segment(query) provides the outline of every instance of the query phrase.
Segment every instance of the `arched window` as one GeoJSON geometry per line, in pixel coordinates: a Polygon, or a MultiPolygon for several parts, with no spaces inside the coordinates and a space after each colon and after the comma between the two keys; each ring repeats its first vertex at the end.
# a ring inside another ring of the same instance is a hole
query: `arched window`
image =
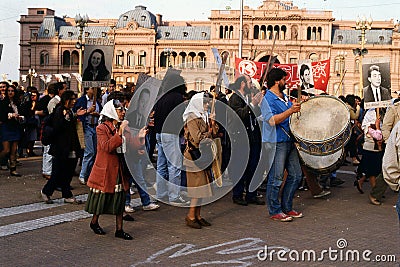
{"type": "Polygon", "coordinates": [[[49,64],[49,55],[48,51],[44,51],[46,50],[40,52],[40,65],[43,66],[48,66],[49,64]]]}
{"type": "Polygon", "coordinates": [[[118,50],[116,53],[116,65],[119,66],[123,66],[124,64],[124,52],[122,50],[118,50]]]}
{"type": "Polygon", "coordinates": [[[138,65],[141,66],[145,67],[146,65],[146,52],[142,50],[142,51],[139,52],[139,56],[138,61],[139,59],[138,65]]]}
{"type": "Polygon", "coordinates": [[[307,30],[307,40],[311,40],[311,35],[312,35],[311,31],[312,31],[311,27],[308,27],[307,30]]]}
{"type": "Polygon", "coordinates": [[[167,60],[168,56],[167,52],[161,52],[160,55],[160,67],[167,67],[167,60]]]}
{"type": "Polygon", "coordinates": [[[266,33],[266,26],[264,25],[262,25],[260,29],[260,38],[258,39],[266,39],[267,34],[266,33]]]}
{"type": "Polygon", "coordinates": [[[271,40],[272,38],[273,40],[273,29],[272,25],[269,25],[267,28],[267,35],[268,37],[267,38],[271,40]]]}
{"type": "Polygon", "coordinates": [[[339,73],[340,71],[340,60],[339,58],[335,58],[334,71],[335,73],[339,73]]]}
{"type": "Polygon", "coordinates": [[[280,28],[277,24],[274,28],[274,34],[278,37],[276,37],[278,41],[280,38],[280,28]]]}
{"type": "Polygon", "coordinates": [[[313,54],[310,54],[309,58],[310,58],[312,62],[317,62],[319,59],[318,55],[315,53],[311,53],[313,54]]]}
{"type": "Polygon", "coordinates": [[[197,78],[195,81],[195,90],[198,91],[203,91],[205,89],[204,86],[204,82],[201,78],[197,78]]]}
{"type": "Polygon", "coordinates": [[[188,61],[187,59],[190,68],[194,68],[194,62],[196,57],[196,53],[192,52],[191,51],[188,55],[188,61]]]}
{"type": "Polygon", "coordinates": [[[67,50],[66,49],[63,53],[62,62],[63,66],[70,66],[71,64],[71,59],[70,52],[67,50]]]}
{"type": "Polygon", "coordinates": [[[124,82],[124,78],[122,76],[119,76],[115,77],[115,80],[117,84],[123,84],[124,82]]]}
{"type": "Polygon", "coordinates": [[[315,40],[316,40],[317,31],[316,27],[313,27],[312,30],[312,38],[310,39],[315,40]]]}
{"type": "Polygon", "coordinates": [[[224,39],[229,39],[229,27],[227,26],[225,26],[224,37],[224,39]]]}
{"type": "Polygon", "coordinates": [[[79,65],[79,52],[75,50],[71,53],[71,65],[79,65]]]}
{"type": "Polygon", "coordinates": [[[315,39],[319,40],[322,40],[322,27],[318,27],[317,34],[317,38],[315,39]]]}
{"type": "Polygon", "coordinates": [[[220,26],[219,31],[219,38],[222,39],[224,38],[224,27],[222,26],[220,26]]]}
{"type": "Polygon", "coordinates": [[[354,71],[355,73],[359,73],[360,67],[360,60],[361,59],[357,58],[355,60],[355,67],[354,71]]]}
{"type": "Polygon", "coordinates": [[[199,62],[199,66],[197,67],[202,68],[206,68],[206,54],[203,52],[199,52],[201,53],[198,53],[199,62]]]}
{"type": "Polygon", "coordinates": [[[187,54],[184,52],[180,52],[179,54],[178,63],[181,67],[182,68],[186,68],[186,66],[187,54]]]}
{"type": "Polygon", "coordinates": [[[281,27],[281,34],[280,38],[281,40],[285,40],[286,38],[287,27],[284,25],[282,26],[281,27]]]}
{"type": "Polygon", "coordinates": [[[128,82],[126,83],[135,83],[135,77],[127,77],[126,81],[128,82]]]}
{"type": "Polygon", "coordinates": [[[234,27],[232,26],[230,26],[229,31],[229,39],[233,39],[234,27]]]}
{"type": "Polygon", "coordinates": [[[259,31],[260,29],[258,25],[257,25],[255,26],[254,27],[254,31],[253,38],[255,39],[259,39],[259,31]]]}
{"type": "Polygon", "coordinates": [[[127,63],[128,67],[134,67],[135,65],[135,56],[133,51],[129,51],[127,54],[127,63]]]}

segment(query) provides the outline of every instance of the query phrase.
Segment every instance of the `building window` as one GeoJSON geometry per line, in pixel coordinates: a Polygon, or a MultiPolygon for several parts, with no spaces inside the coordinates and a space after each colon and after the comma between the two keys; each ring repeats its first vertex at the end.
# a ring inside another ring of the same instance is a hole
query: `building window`
{"type": "Polygon", "coordinates": [[[273,33],[273,29],[272,25],[269,25],[267,28],[267,39],[272,40],[274,38],[273,33]]]}
{"type": "Polygon", "coordinates": [[[338,35],[338,42],[341,43],[342,43],[343,39],[343,35],[338,35]]]}
{"type": "Polygon", "coordinates": [[[45,14],[44,10],[38,10],[37,13],[39,15],[44,15],[45,14]]]}
{"type": "Polygon", "coordinates": [[[310,54],[309,58],[310,58],[312,62],[317,62],[319,59],[318,55],[315,53],[311,53],[313,54],[310,54]]]}
{"type": "Polygon", "coordinates": [[[188,32],[183,32],[183,37],[188,37],[188,32]]]}
{"type": "Polygon", "coordinates": [[[62,62],[63,66],[70,66],[71,62],[71,59],[70,52],[67,50],[63,52],[62,62]]]}
{"type": "Polygon", "coordinates": [[[73,36],[73,32],[68,32],[68,37],[72,37],[73,36]]]}
{"type": "Polygon", "coordinates": [[[198,53],[199,62],[199,66],[197,67],[204,69],[206,66],[206,56],[204,52],[199,52],[201,53],[198,53]]]}
{"type": "Polygon", "coordinates": [[[317,39],[318,40],[322,40],[322,27],[318,27],[317,32],[316,40],[317,39]]]}
{"type": "Polygon", "coordinates": [[[139,56],[139,62],[138,62],[140,66],[141,66],[145,67],[146,65],[146,52],[144,51],[140,51],[139,56]]]}
{"type": "Polygon", "coordinates": [[[262,25],[260,29],[260,34],[259,39],[266,39],[266,26],[264,25],[262,25]]]}
{"type": "Polygon", "coordinates": [[[385,37],[381,35],[380,37],[379,35],[379,39],[380,43],[383,43],[385,38],[383,38],[385,37]]]}
{"type": "Polygon", "coordinates": [[[258,25],[257,25],[255,26],[254,27],[254,31],[253,38],[255,39],[259,39],[259,31],[260,29],[258,25]]]}
{"type": "Polygon", "coordinates": [[[123,66],[124,64],[124,52],[120,50],[118,50],[116,54],[116,65],[119,66],[123,66]]]}
{"type": "Polygon", "coordinates": [[[37,36],[38,30],[36,29],[31,29],[31,38],[36,38],[37,36]]]}
{"type": "Polygon", "coordinates": [[[104,39],[107,35],[107,33],[106,32],[102,32],[102,36],[104,39]]]}
{"type": "Polygon", "coordinates": [[[128,16],[124,15],[126,16],[123,16],[123,21],[127,21],[128,20],[128,16]]]}
{"type": "Polygon", "coordinates": [[[71,64],[74,65],[79,65],[79,55],[78,51],[74,50],[71,54],[71,64]]]}
{"type": "Polygon", "coordinates": [[[120,76],[116,76],[118,77],[115,77],[116,83],[121,84],[125,83],[124,82],[124,78],[120,76]]]}
{"type": "Polygon", "coordinates": [[[89,37],[90,33],[91,32],[85,32],[85,36],[86,38],[89,37]]]}
{"type": "Polygon", "coordinates": [[[297,64],[298,59],[296,58],[290,58],[290,64],[297,64]]]}
{"type": "Polygon", "coordinates": [[[360,60],[358,57],[355,61],[355,67],[354,71],[355,73],[359,73],[360,65],[360,60]]]}
{"type": "Polygon", "coordinates": [[[310,32],[312,31],[311,27],[308,27],[307,30],[307,40],[311,40],[312,33],[310,32]]]}
{"type": "Polygon", "coordinates": [[[146,20],[146,16],[144,15],[141,16],[141,21],[145,21],[146,20]]]}
{"type": "Polygon", "coordinates": [[[134,67],[135,65],[135,56],[133,51],[129,51],[127,55],[127,65],[130,67],[134,67]]]}
{"type": "Polygon", "coordinates": [[[200,79],[196,79],[195,84],[195,90],[198,91],[203,91],[205,89],[204,86],[204,82],[203,80],[199,78],[200,79]]]}
{"type": "Polygon", "coordinates": [[[46,35],[46,37],[49,33],[49,29],[45,29],[44,31],[44,35],[46,35]]]}
{"type": "Polygon", "coordinates": [[[286,38],[287,27],[284,25],[281,27],[281,34],[280,38],[281,40],[285,40],[286,38]]]}
{"type": "Polygon", "coordinates": [[[339,73],[340,71],[340,60],[339,58],[335,58],[334,71],[335,73],[339,73]]]}
{"type": "Polygon", "coordinates": [[[127,77],[126,81],[127,79],[127,83],[135,83],[135,77],[127,77]]]}
{"type": "Polygon", "coordinates": [[[202,36],[203,38],[207,37],[207,33],[206,32],[202,32],[202,36]]]}
{"type": "Polygon", "coordinates": [[[40,65],[43,66],[48,66],[49,64],[49,53],[46,51],[42,51],[40,54],[40,65]]]}
{"type": "Polygon", "coordinates": [[[165,32],[165,37],[169,37],[170,36],[170,32],[165,32]]]}

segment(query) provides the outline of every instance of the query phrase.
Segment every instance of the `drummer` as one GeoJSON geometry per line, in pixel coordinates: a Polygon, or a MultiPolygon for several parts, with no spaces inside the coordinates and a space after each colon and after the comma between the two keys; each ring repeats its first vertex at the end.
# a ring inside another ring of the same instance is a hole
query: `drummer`
{"type": "Polygon", "coordinates": [[[302,177],[302,173],[298,153],[294,145],[294,141],[290,135],[289,122],[289,118],[292,114],[300,111],[300,104],[290,102],[288,96],[283,92],[286,88],[286,78],[287,74],[284,70],[277,68],[273,68],[267,75],[267,86],[269,89],[266,93],[261,105],[261,109],[263,121],[262,137],[263,147],[263,156],[270,160],[269,167],[266,195],[269,213],[271,219],[283,222],[288,222],[293,220],[293,218],[302,218],[303,214],[293,209],[293,198],[302,177]],[[280,199],[280,191],[284,176],[285,169],[289,172],[282,190],[282,195],[280,199]]]}

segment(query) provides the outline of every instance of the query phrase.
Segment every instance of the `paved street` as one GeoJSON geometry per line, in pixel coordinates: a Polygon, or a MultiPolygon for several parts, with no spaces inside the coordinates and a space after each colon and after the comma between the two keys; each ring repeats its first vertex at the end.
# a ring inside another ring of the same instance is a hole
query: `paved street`
{"type": "MultiPolygon", "coordinates": [[[[400,263],[399,242],[399,225],[394,206],[398,195],[388,190],[382,207],[370,205],[367,196],[369,185],[365,184],[366,195],[359,194],[353,186],[354,166],[343,166],[337,176],[346,181],[343,186],[331,189],[332,193],[330,197],[325,199],[313,199],[308,191],[296,192],[295,208],[303,212],[305,217],[289,223],[276,222],[269,219],[265,206],[252,206],[244,207],[232,204],[230,194],[217,202],[203,208],[203,216],[213,223],[212,227],[197,230],[186,227],[184,223],[186,209],[163,205],[156,211],[142,211],[139,206],[134,214],[135,222],[124,222],[124,230],[134,236],[133,242],[114,238],[115,216],[101,216],[100,223],[107,233],[105,236],[96,236],[89,227],[90,215],[83,211],[83,205],[64,204],[61,200],[51,205],[42,204],[38,193],[46,181],[41,177],[41,157],[21,159],[22,166],[17,169],[24,175],[20,178],[10,177],[7,171],[0,172],[0,245],[0,266],[7,266],[207,266],[266,266],[272,264],[276,266],[288,265],[295,266],[398,266],[398,263],[367,262],[362,260],[362,255],[373,260],[378,255],[388,258],[394,254],[400,263]],[[272,260],[268,257],[264,262],[257,258],[257,253],[266,246],[271,249],[288,251],[282,257],[288,259],[289,263],[279,261],[276,252],[272,260]],[[302,251],[314,250],[322,262],[314,261],[301,261],[302,251]],[[359,252],[360,262],[346,262],[346,252],[355,250],[359,252]],[[296,250],[299,256],[299,262],[291,262],[289,255],[296,258],[296,250]],[[327,250],[326,254],[321,254],[323,250],[327,250]],[[331,261],[328,255],[331,249],[331,261]]],[[[85,200],[88,188],[78,183],[78,180],[75,176],[72,183],[74,194],[85,200]]],[[[60,198],[62,193],[56,192],[54,198],[60,198]]]]}

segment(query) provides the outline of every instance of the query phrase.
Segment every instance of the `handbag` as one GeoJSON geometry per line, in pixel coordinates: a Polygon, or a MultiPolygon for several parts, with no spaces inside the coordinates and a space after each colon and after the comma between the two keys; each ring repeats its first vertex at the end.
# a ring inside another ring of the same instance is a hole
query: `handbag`
{"type": "Polygon", "coordinates": [[[188,140],[188,150],[191,157],[194,162],[195,165],[202,170],[211,170],[212,166],[213,159],[214,159],[212,148],[212,142],[211,140],[205,141],[200,143],[199,147],[195,147],[191,142],[192,141],[188,140]]]}

